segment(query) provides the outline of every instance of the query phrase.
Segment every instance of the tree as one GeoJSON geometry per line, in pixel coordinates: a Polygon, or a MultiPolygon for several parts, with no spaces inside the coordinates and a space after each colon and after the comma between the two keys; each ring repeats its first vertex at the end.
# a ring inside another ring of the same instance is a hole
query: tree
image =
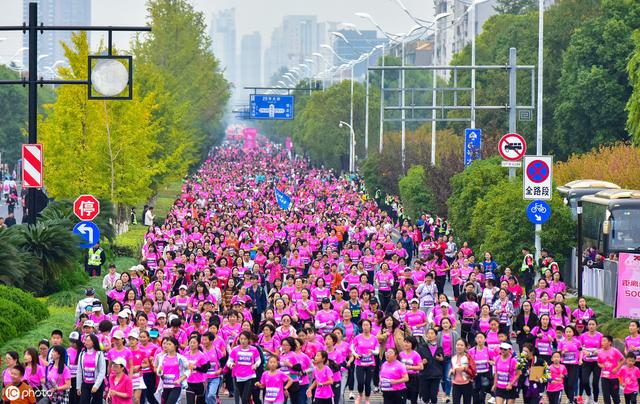
{"type": "Polygon", "coordinates": [[[538,4],[538,0],[497,0],[494,9],[497,13],[502,14],[525,14],[532,11],[536,11],[538,4]]]}
{"type": "Polygon", "coordinates": [[[479,160],[475,161],[463,171],[455,175],[451,179],[451,194],[447,201],[448,211],[448,217],[460,242],[468,241],[473,245],[478,245],[480,240],[472,239],[471,228],[472,216],[477,203],[484,198],[490,188],[502,181],[506,178],[506,170],[500,166],[501,158],[496,157],[485,160],[479,160]]]}
{"type": "Polygon", "coordinates": [[[406,176],[402,177],[399,182],[400,197],[405,209],[405,214],[411,218],[415,219],[425,212],[433,212],[435,209],[434,199],[430,191],[426,186],[425,168],[419,165],[415,165],[410,168],[406,176]]]}
{"type": "Polygon", "coordinates": [[[598,179],[612,182],[624,188],[633,189],[640,189],[640,154],[640,148],[620,143],[613,145],[603,145],[584,154],[574,154],[565,162],[557,162],[554,166],[553,174],[555,184],[562,185],[571,181],[582,179],[598,179]]]}
{"type": "Polygon", "coordinates": [[[230,86],[221,73],[219,62],[211,52],[211,40],[206,33],[206,24],[204,14],[195,11],[192,5],[186,0],[149,0],[147,8],[152,30],[144,40],[140,39],[133,44],[133,51],[135,56],[138,81],[143,96],[154,94],[157,98],[158,108],[153,111],[153,117],[159,128],[159,148],[153,152],[154,159],[163,163],[154,178],[154,187],[167,178],[178,178],[184,175],[188,168],[205,155],[213,144],[221,140],[223,133],[220,123],[229,95],[230,86]]]}
{"type": "Polygon", "coordinates": [[[640,30],[633,33],[633,39],[635,46],[635,50],[631,58],[627,67],[630,82],[633,88],[632,93],[627,103],[626,108],[628,114],[626,128],[630,135],[632,141],[636,146],[640,146],[640,30]]]}
{"type": "MultiPolygon", "coordinates": [[[[45,163],[48,190],[51,197],[62,199],[73,199],[82,193],[91,193],[101,198],[107,198],[121,207],[145,201],[151,196],[152,178],[162,163],[151,159],[157,147],[158,125],[152,121],[152,113],[156,107],[153,93],[143,97],[135,90],[133,99],[129,101],[97,101],[88,99],[86,86],[62,86],[58,91],[56,103],[44,106],[49,113],[41,125],[41,140],[47,152],[45,163]]],[[[71,35],[73,47],[63,44],[70,66],[59,71],[62,78],[79,80],[87,76],[87,61],[90,46],[85,32],[71,35]]]]}
{"type": "MultiPolygon", "coordinates": [[[[479,255],[486,251],[492,252],[497,262],[504,267],[517,264],[522,258],[520,253],[522,246],[532,246],[534,238],[534,225],[527,220],[526,209],[528,202],[522,199],[522,181],[521,177],[511,181],[505,179],[485,190],[472,212],[471,225],[471,238],[477,247],[475,252],[479,255]]],[[[541,236],[542,246],[551,249],[557,261],[561,264],[569,257],[570,248],[574,245],[575,225],[569,208],[565,206],[559,194],[555,193],[550,203],[552,214],[548,222],[542,225],[542,232],[541,236]]]]}
{"type": "Polygon", "coordinates": [[[632,93],[628,74],[626,70],[634,50],[632,32],[640,27],[640,3],[629,0],[605,0],[602,4],[602,14],[584,23],[573,35],[563,60],[562,74],[559,83],[560,93],[560,101],[555,110],[556,133],[560,157],[565,157],[572,153],[587,151],[603,143],[611,143],[621,140],[627,140],[625,106],[632,93]]]}

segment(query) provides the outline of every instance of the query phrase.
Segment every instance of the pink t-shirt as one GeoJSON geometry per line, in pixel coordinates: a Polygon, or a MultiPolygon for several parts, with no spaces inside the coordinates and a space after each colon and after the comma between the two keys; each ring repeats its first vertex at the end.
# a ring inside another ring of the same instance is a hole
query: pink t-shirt
{"type": "Polygon", "coordinates": [[[360,334],[353,339],[352,346],[353,350],[361,357],[355,360],[356,366],[375,366],[375,360],[373,351],[375,351],[379,346],[379,342],[375,336],[371,335],[367,338],[362,334],[360,334]]]}
{"type": "Polygon", "coordinates": [[[632,352],[636,355],[636,359],[640,361],[640,334],[635,337],[629,336],[625,337],[624,343],[625,347],[627,350],[627,352],[632,352]]]}
{"type": "Polygon", "coordinates": [[[32,374],[32,366],[25,366],[25,372],[22,380],[27,383],[34,388],[41,388],[41,380],[45,378],[45,370],[44,366],[40,365],[36,365],[36,372],[32,374]]]}
{"type": "Polygon", "coordinates": [[[625,365],[619,370],[618,375],[621,381],[624,385],[624,393],[627,394],[633,393],[637,393],[639,389],[638,380],[640,377],[640,370],[635,366],[629,367],[625,365]]]}
{"type": "Polygon", "coordinates": [[[517,361],[514,357],[510,357],[506,360],[503,360],[502,357],[498,357],[495,362],[495,366],[497,378],[496,386],[497,388],[506,389],[507,385],[514,380],[515,375],[517,371],[517,361]]]}
{"type": "Polygon", "coordinates": [[[388,361],[384,361],[381,366],[380,373],[380,389],[383,391],[395,391],[402,390],[406,388],[406,384],[402,383],[392,384],[390,380],[397,380],[402,378],[408,373],[404,364],[397,360],[390,363],[388,361]]]}
{"type": "Polygon", "coordinates": [[[314,368],[313,375],[314,375],[314,379],[318,384],[315,391],[315,397],[321,399],[333,398],[332,384],[329,384],[320,386],[321,383],[333,382],[333,373],[328,366],[324,366],[321,370],[314,368]]]}
{"type": "Polygon", "coordinates": [[[264,372],[261,377],[260,383],[266,387],[264,387],[265,393],[264,398],[265,402],[285,402],[284,391],[284,387],[288,380],[288,376],[280,370],[276,370],[276,371],[272,373],[269,371],[264,372]]]}
{"type": "Polygon", "coordinates": [[[494,359],[495,355],[494,352],[485,346],[484,348],[480,350],[476,347],[474,347],[469,350],[469,354],[474,360],[476,364],[477,373],[485,373],[490,371],[491,367],[489,361],[494,359]]]}
{"type": "Polygon", "coordinates": [[[613,379],[617,378],[617,372],[614,372],[620,361],[625,358],[620,351],[612,347],[606,350],[602,349],[598,351],[597,362],[602,365],[601,377],[608,379],[613,379]]]}
{"type": "Polygon", "coordinates": [[[375,280],[378,282],[379,290],[384,291],[391,291],[391,287],[393,283],[394,277],[394,275],[389,271],[385,272],[381,271],[375,274],[375,280]]]}
{"type": "Polygon", "coordinates": [[[231,352],[229,356],[230,360],[235,364],[232,370],[232,375],[241,381],[255,377],[255,371],[252,366],[260,359],[260,355],[256,347],[250,346],[244,349],[237,345],[231,352]]]}
{"type": "Polygon", "coordinates": [[[566,367],[562,364],[556,365],[552,365],[548,368],[550,368],[550,376],[551,374],[550,380],[548,383],[547,391],[551,392],[555,392],[564,390],[564,385],[563,381],[565,377],[566,377],[568,373],[566,367]]]}
{"type": "Polygon", "coordinates": [[[566,339],[566,338],[558,342],[558,349],[562,355],[562,364],[571,364],[575,365],[579,363],[580,356],[581,344],[578,338],[574,337],[570,340],[566,339]]]}
{"type": "Polygon", "coordinates": [[[405,316],[405,323],[411,327],[412,335],[417,336],[424,336],[424,326],[420,327],[418,325],[427,323],[427,317],[424,311],[419,310],[415,312],[409,311],[405,316]]]}
{"type": "MultiPolygon", "coordinates": [[[[399,354],[399,358],[402,363],[409,366],[418,366],[422,361],[421,357],[417,352],[412,350],[408,353],[405,351],[401,351],[399,354]]],[[[407,369],[408,374],[416,374],[420,371],[416,370],[411,370],[407,369]]]]}
{"type": "Polygon", "coordinates": [[[580,335],[580,340],[582,344],[582,353],[583,361],[588,362],[593,362],[597,361],[597,354],[599,349],[601,348],[602,334],[597,332],[592,336],[587,332],[580,335]]]}
{"type": "Polygon", "coordinates": [[[208,358],[204,353],[200,351],[196,351],[193,355],[189,349],[183,354],[189,362],[190,367],[192,367],[191,372],[188,378],[187,377],[187,382],[192,383],[201,383],[205,382],[207,378],[206,374],[195,370],[196,367],[202,366],[208,362],[208,358]]]}

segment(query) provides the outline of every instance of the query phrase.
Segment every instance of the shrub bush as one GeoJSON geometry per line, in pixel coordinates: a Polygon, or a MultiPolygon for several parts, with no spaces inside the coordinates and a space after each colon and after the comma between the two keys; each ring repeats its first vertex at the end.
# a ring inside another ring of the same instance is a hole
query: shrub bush
{"type": "MultiPolygon", "coordinates": [[[[32,313],[36,320],[40,321],[43,320],[49,316],[48,310],[45,304],[38,300],[28,293],[18,289],[0,285],[0,299],[4,299],[13,302],[30,313],[32,313]]],[[[4,315],[4,313],[0,313],[0,315],[4,315]]]]}
{"type": "Polygon", "coordinates": [[[20,334],[28,331],[35,327],[37,323],[35,316],[31,312],[12,301],[4,298],[0,298],[0,318],[6,319],[10,323],[14,324],[16,332],[20,334]]]}
{"type": "Polygon", "coordinates": [[[0,329],[2,329],[2,333],[0,333],[0,343],[2,345],[13,338],[17,336],[17,332],[14,325],[14,321],[6,317],[0,317],[0,329]]]}
{"type": "Polygon", "coordinates": [[[145,235],[147,231],[146,227],[142,225],[131,225],[128,231],[116,237],[113,244],[112,249],[115,256],[129,256],[137,258],[141,258],[141,250],[145,235]]]}

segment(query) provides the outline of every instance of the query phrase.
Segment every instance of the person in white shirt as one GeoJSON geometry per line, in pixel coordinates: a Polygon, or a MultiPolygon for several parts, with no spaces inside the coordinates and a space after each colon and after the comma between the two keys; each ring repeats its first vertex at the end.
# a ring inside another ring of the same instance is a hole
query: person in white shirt
{"type": "Polygon", "coordinates": [[[155,217],[153,214],[153,207],[149,207],[145,214],[144,219],[144,225],[147,226],[152,226],[155,217]]]}
{"type": "Polygon", "coordinates": [[[118,279],[120,279],[120,274],[116,272],[116,267],[114,264],[110,264],[108,270],[108,272],[103,279],[102,285],[105,292],[109,292],[111,290],[115,288],[115,284],[118,279]]]}

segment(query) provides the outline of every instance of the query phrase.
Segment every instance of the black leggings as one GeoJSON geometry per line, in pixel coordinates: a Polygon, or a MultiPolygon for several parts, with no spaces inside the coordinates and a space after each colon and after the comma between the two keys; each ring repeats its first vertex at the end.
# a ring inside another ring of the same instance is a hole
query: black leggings
{"type": "Polygon", "coordinates": [[[355,373],[357,381],[357,389],[360,396],[364,392],[365,397],[370,397],[371,393],[372,385],[372,379],[375,366],[355,366],[355,373]]]}
{"type": "Polygon", "coordinates": [[[602,392],[605,404],[620,404],[619,380],[617,379],[602,378],[601,380],[602,388],[602,392]]]}
{"type": "Polygon", "coordinates": [[[435,282],[438,290],[438,294],[443,294],[447,276],[445,275],[441,275],[443,276],[436,276],[435,278],[435,282]]]}
{"type": "Polygon", "coordinates": [[[624,395],[626,404],[637,404],[637,397],[638,393],[636,392],[634,393],[625,393],[624,395]]]}
{"type": "Polygon", "coordinates": [[[380,306],[381,310],[386,311],[388,305],[390,301],[391,295],[391,291],[384,291],[380,290],[379,289],[378,294],[380,301],[380,306]]]}
{"type": "Polygon", "coordinates": [[[418,404],[419,387],[419,383],[418,374],[409,374],[409,379],[405,386],[407,386],[406,393],[406,399],[412,404],[418,404]]]}
{"type": "Polygon", "coordinates": [[[91,391],[94,385],[93,383],[90,384],[83,382],[81,386],[81,393],[79,401],[80,404],[102,404],[103,400],[104,386],[103,382],[94,394],[91,391]]]}
{"type": "Polygon", "coordinates": [[[464,384],[452,384],[452,398],[453,404],[460,404],[461,402],[464,404],[471,404],[473,392],[473,384],[471,382],[464,384]]]}
{"type": "Polygon", "coordinates": [[[186,392],[186,398],[187,404],[204,404],[205,400],[204,396],[205,392],[204,383],[188,383],[188,388],[186,392]]]}
{"type": "Polygon", "coordinates": [[[593,399],[597,402],[599,396],[600,390],[600,379],[601,369],[598,365],[596,361],[590,362],[584,361],[582,366],[581,377],[581,388],[580,394],[586,393],[590,397],[593,393],[593,399]],[[589,380],[592,374],[593,379],[591,384],[589,380]]]}
{"type": "Polygon", "coordinates": [[[341,381],[337,381],[339,382],[334,382],[332,386],[333,396],[333,404],[340,404],[342,398],[340,394],[341,390],[341,381]]]}
{"type": "Polygon", "coordinates": [[[147,389],[142,392],[141,397],[141,404],[149,403],[150,404],[158,404],[158,403],[154,395],[156,391],[156,374],[152,372],[148,373],[142,373],[144,383],[147,389]]]}
{"type": "Polygon", "coordinates": [[[176,387],[174,388],[168,388],[170,389],[164,388],[163,390],[161,398],[162,398],[162,404],[175,404],[179,401],[181,393],[181,389],[180,387],[176,387]]]}
{"type": "Polygon", "coordinates": [[[473,402],[476,404],[482,404],[486,402],[486,395],[490,393],[493,382],[493,378],[490,372],[485,372],[483,373],[478,373],[474,381],[473,398],[473,402]]]}
{"type": "Polygon", "coordinates": [[[404,403],[405,399],[405,394],[406,390],[394,390],[390,391],[383,391],[383,404],[395,404],[404,403]]]}
{"type": "Polygon", "coordinates": [[[560,404],[560,395],[562,391],[558,391],[554,392],[547,392],[547,395],[549,400],[549,404],[560,404]]]}
{"type": "Polygon", "coordinates": [[[69,404],[78,404],[79,400],[79,396],[77,395],[76,378],[77,377],[73,376],[71,378],[71,388],[69,391],[69,404]]]}
{"type": "Polygon", "coordinates": [[[253,387],[256,381],[255,377],[244,381],[235,381],[236,390],[236,394],[240,397],[242,404],[250,404],[250,399],[253,391],[253,387]]]}
{"type": "Polygon", "coordinates": [[[439,386],[442,379],[422,379],[420,384],[421,392],[422,399],[425,404],[436,404],[438,401],[438,396],[439,386]]]}
{"type": "Polygon", "coordinates": [[[575,364],[565,364],[567,371],[567,375],[564,381],[564,390],[567,397],[570,403],[573,403],[575,395],[575,391],[578,375],[579,370],[579,365],[575,364]]]}

